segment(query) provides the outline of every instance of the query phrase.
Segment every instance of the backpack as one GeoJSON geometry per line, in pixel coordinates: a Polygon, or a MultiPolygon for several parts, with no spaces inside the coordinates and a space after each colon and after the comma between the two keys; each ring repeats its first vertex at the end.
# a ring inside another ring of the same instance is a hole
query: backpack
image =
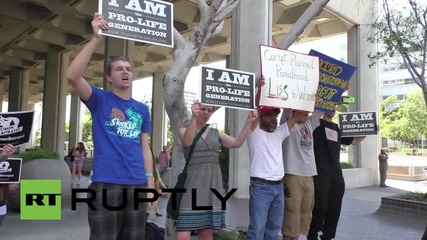
{"type": "Polygon", "coordinates": [[[64,157],[64,160],[70,160],[68,161],[73,162],[75,157],[74,158],[73,151],[74,153],[74,148],[72,148],[69,152],[67,156],[64,157]]]}
{"type": "Polygon", "coordinates": [[[155,223],[149,222],[146,223],[145,234],[145,239],[148,240],[163,240],[165,235],[165,230],[162,228],[158,227],[155,223]]]}

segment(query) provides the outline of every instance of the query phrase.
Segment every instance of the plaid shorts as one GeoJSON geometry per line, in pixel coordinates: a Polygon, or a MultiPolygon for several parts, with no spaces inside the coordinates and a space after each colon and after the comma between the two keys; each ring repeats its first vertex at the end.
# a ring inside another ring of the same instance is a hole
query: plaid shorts
{"type": "MultiPolygon", "coordinates": [[[[96,199],[92,202],[96,210],[88,209],[88,218],[90,229],[90,240],[137,240],[145,239],[146,209],[146,203],[142,202],[138,203],[138,210],[134,210],[134,198],[133,193],[135,188],[146,188],[146,185],[126,185],[106,183],[96,183],[94,182],[88,187],[96,192],[96,199]],[[124,197],[127,197],[127,204],[124,209],[115,211],[106,209],[103,206],[103,202],[109,206],[113,207],[122,206],[124,197]],[[123,190],[127,189],[127,196],[124,196],[123,190]],[[104,200],[102,194],[103,191],[106,198],[104,200]]],[[[140,193],[140,197],[145,197],[145,193],[140,193]]]]}

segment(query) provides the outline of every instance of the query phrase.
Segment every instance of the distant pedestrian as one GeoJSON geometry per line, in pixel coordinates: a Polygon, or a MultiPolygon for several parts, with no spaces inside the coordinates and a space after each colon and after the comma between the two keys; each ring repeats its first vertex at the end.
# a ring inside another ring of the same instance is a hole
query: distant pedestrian
{"type": "Polygon", "coordinates": [[[385,183],[386,179],[387,179],[388,161],[388,155],[384,149],[381,149],[381,151],[378,157],[379,161],[380,180],[380,187],[388,187],[385,183]]]}
{"type": "Polygon", "coordinates": [[[159,157],[159,165],[158,170],[160,174],[161,175],[167,171],[170,167],[170,160],[171,156],[169,150],[167,146],[163,146],[163,150],[160,152],[159,157]]]}
{"type": "Polygon", "coordinates": [[[82,170],[83,165],[86,154],[86,150],[84,145],[83,142],[79,142],[74,150],[72,154],[74,157],[74,159],[72,163],[72,180],[73,184],[76,183],[79,185],[81,184],[82,170]],[[76,180],[76,175],[77,177],[77,183],[76,180]]]}

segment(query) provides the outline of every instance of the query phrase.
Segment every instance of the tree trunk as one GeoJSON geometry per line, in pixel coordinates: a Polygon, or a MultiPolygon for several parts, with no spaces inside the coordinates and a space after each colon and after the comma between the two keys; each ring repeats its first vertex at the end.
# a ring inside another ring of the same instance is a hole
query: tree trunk
{"type": "Polygon", "coordinates": [[[423,95],[425,103],[425,104],[427,110],[427,89],[422,89],[423,93],[423,95]]]}

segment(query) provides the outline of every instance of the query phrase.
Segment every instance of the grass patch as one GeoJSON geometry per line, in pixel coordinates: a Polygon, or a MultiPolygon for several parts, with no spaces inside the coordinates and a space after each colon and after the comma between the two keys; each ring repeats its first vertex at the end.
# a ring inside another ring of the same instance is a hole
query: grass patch
{"type": "Polygon", "coordinates": [[[409,192],[401,195],[397,195],[396,198],[407,200],[409,200],[423,202],[427,203],[427,193],[417,192],[409,192]]]}
{"type": "Polygon", "coordinates": [[[246,232],[244,231],[237,231],[239,232],[239,236],[238,234],[237,238],[232,237],[234,238],[229,237],[227,238],[226,238],[218,236],[214,236],[213,240],[245,240],[246,238],[246,232]]]}

